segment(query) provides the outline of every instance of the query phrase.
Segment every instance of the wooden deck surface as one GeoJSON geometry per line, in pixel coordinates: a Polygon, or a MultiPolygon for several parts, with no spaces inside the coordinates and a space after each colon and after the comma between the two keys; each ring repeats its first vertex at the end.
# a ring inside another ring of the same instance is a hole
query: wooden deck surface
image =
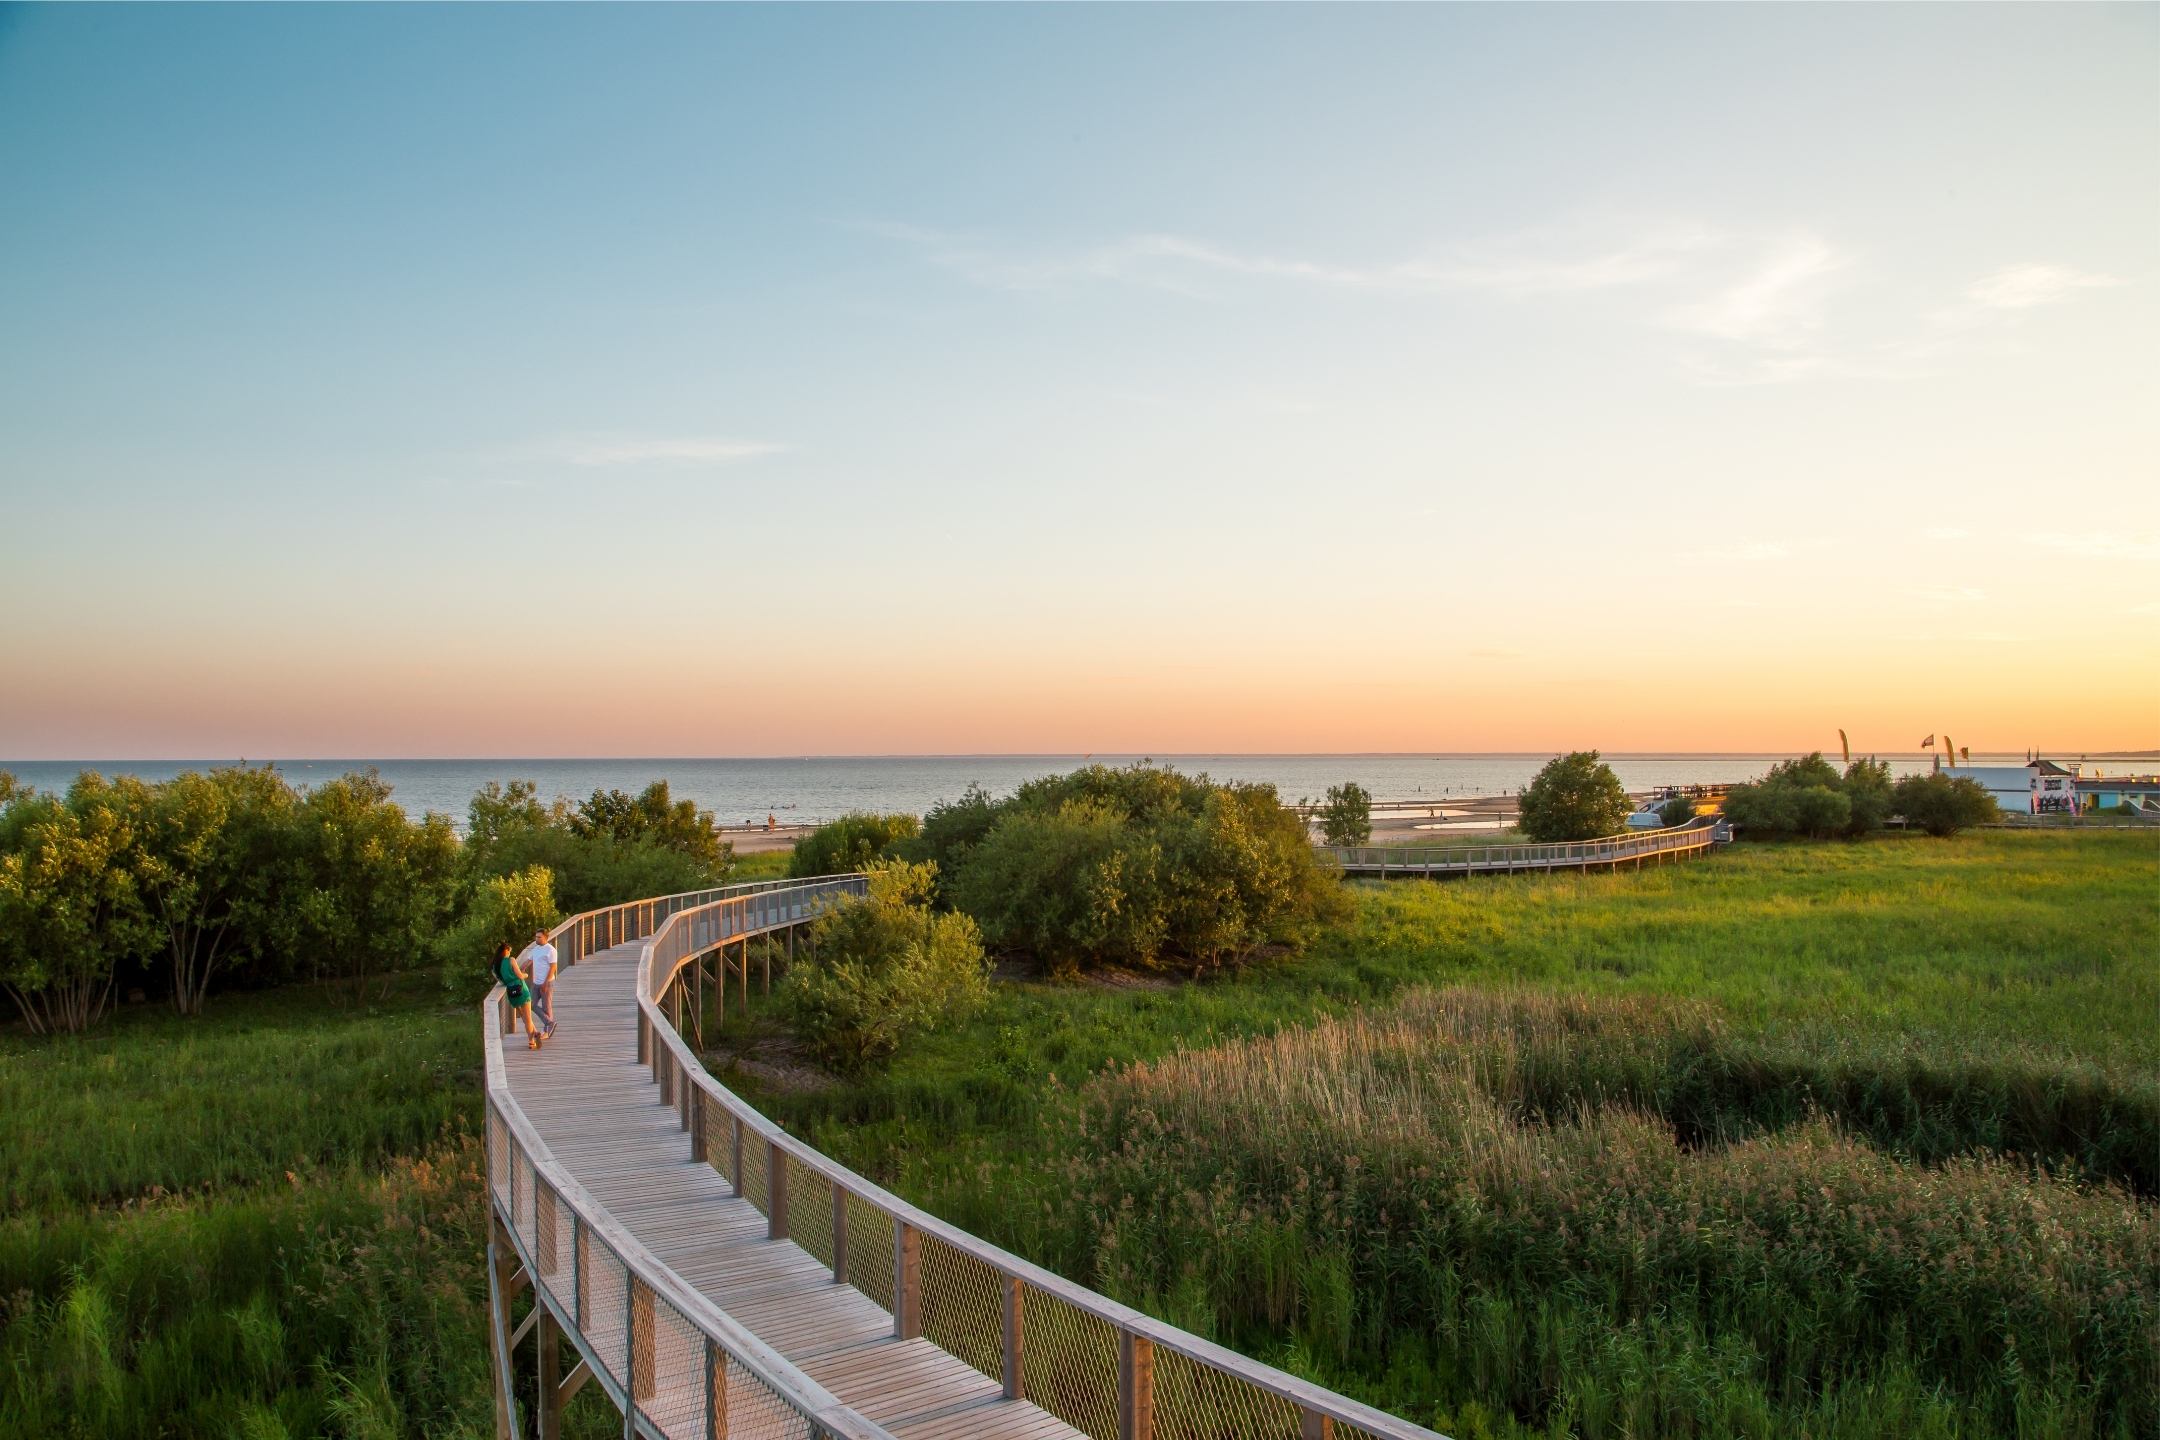
{"type": "MultiPolygon", "coordinates": [[[[1080,1432],[1030,1403],[1005,1400],[999,1384],[925,1339],[896,1341],[889,1313],[850,1286],[834,1284],[827,1266],[791,1242],[767,1239],[767,1219],[709,1166],[690,1160],[690,1139],[637,1057],[637,1021],[633,990],[638,942],[599,953],[560,973],[553,992],[558,1034],[538,1052],[527,1050],[523,1034],[503,1038],[504,1056],[511,1094],[558,1161],[661,1262],[849,1406],[904,1440],[953,1440],[964,1435],[1016,1440],[1082,1440],[1080,1432]]],[[[654,1416],[697,1415],[680,1433],[703,1433],[698,1379],[669,1365],[660,1376],[661,1394],[645,1406],[654,1416]]]]}

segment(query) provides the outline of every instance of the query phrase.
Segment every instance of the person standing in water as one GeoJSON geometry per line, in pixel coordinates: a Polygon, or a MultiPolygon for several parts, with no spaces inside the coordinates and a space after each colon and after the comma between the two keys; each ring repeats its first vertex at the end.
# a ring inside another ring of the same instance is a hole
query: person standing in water
{"type": "Polygon", "coordinates": [[[521,1016],[528,1039],[528,1050],[541,1049],[542,1037],[536,1028],[532,1010],[533,995],[529,984],[508,942],[502,942],[494,963],[495,976],[504,987],[506,998],[514,1013],[521,1016]]]}

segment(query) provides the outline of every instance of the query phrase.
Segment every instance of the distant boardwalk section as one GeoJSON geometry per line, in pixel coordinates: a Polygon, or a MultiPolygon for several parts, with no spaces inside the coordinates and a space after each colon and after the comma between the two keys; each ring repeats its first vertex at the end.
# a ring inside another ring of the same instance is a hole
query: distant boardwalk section
{"type": "Polygon", "coordinates": [[[785,940],[840,897],[864,892],[862,876],[758,884],[649,900],[576,916],[553,934],[565,965],[555,989],[559,1034],[538,1052],[501,1044],[508,1025],[499,988],[485,1004],[491,1342],[499,1435],[526,1433],[511,1358],[529,1333],[537,1337],[537,1385],[530,1397],[541,1437],[559,1436],[563,1403],[594,1383],[625,1417],[624,1434],[672,1437],[838,1437],[842,1440],[1219,1440],[1436,1439],[1434,1434],[1111,1302],[922,1212],[794,1139],[707,1075],[679,1031],[702,1020],[708,986],[721,998],[753,984],[752,939],[785,940]],[[580,1358],[565,1374],[558,1358],[565,1339],[580,1358]]]}
{"type": "Polygon", "coordinates": [[[1418,876],[1473,875],[1565,870],[1633,868],[1696,856],[1729,838],[1730,830],[1715,817],[1702,817],[1681,826],[1577,842],[1525,843],[1445,846],[1317,847],[1347,874],[1366,876],[1418,876]]]}

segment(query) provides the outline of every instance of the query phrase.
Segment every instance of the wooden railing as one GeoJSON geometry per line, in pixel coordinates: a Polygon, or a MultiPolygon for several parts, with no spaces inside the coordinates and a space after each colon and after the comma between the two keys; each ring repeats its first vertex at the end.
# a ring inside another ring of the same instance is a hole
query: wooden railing
{"type": "MultiPolygon", "coordinates": [[[[861,876],[677,895],[575,917],[554,932],[566,964],[628,939],[645,938],[635,972],[639,1062],[651,1068],[660,1101],[674,1107],[691,1159],[709,1165],[766,1219],[769,1237],[793,1242],[890,1315],[896,1339],[926,1338],[1000,1385],[1007,1398],[1028,1400],[1092,1440],[1375,1440],[1445,1440],[1442,1436],[1248,1358],[1095,1293],[937,1219],[796,1139],[709,1075],[678,1029],[694,960],[728,943],[803,923],[840,896],[863,893],[861,876]]],[[[716,1437],[734,1428],[711,1412],[714,1376],[739,1366],[772,1405],[817,1436],[886,1440],[885,1432],[841,1403],[673,1274],[620,1226],[557,1164],[519,1110],[505,1082],[498,1026],[488,1025],[489,1189],[515,1251],[553,1323],[560,1324],[626,1418],[625,1433],[716,1437]]],[[[505,1377],[501,1401],[514,1416],[505,1377]]]]}
{"type": "Polygon", "coordinates": [[[1315,847],[1346,873],[1389,874],[1495,873],[1608,867],[1701,852],[1716,843],[1719,825],[1715,817],[1701,817],[1684,825],[1574,842],[1528,843],[1447,846],[1315,847]]]}

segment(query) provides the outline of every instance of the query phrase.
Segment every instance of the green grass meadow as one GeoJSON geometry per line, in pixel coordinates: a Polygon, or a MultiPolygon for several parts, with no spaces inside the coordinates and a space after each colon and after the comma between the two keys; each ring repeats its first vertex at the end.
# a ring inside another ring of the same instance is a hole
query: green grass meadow
{"type": "MultiPolygon", "coordinates": [[[[1004,977],[981,1017],[930,1036],[869,1079],[806,1088],[715,1067],[823,1148],[956,1222],[1115,1295],[1458,1435],[2126,1436],[2155,1433],[2156,1159],[2160,1159],[2160,835],[2090,831],[1729,847],[1702,861],[1640,872],[1355,885],[1355,913],[1307,949],[1201,982],[1137,974],[1058,984],[1004,977]]],[[[197,1021],[138,1006],[84,1038],[0,1038],[0,1435],[462,1437],[492,1433],[483,1304],[479,1041],[473,1010],[427,975],[366,1006],[336,987],[217,997],[197,1021]]],[[[718,1049],[767,1057],[790,1051],[776,1004],[762,998],[718,1028],[718,1049]]],[[[616,1433],[620,1420],[589,1390],[568,1416],[572,1435],[616,1433]]],[[[780,871],[784,856],[746,857],[744,879],[780,871]]]]}

